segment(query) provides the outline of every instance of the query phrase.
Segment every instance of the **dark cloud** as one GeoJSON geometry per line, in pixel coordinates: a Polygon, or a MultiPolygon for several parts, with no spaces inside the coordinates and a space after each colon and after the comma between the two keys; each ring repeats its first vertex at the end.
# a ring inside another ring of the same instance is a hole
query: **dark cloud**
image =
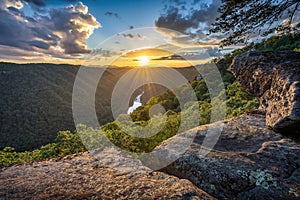
{"type": "Polygon", "coordinates": [[[217,11],[219,7],[221,4],[220,0],[212,0],[212,4],[208,5],[204,4],[198,9],[193,9],[187,14],[181,13],[182,10],[177,7],[173,6],[170,7],[166,9],[165,13],[161,16],[154,22],[157,27],[166,28],[177,31],[183,33],[189,33],[189,29],[193,28],[195,29],[199,28],[200,24],[204,24],[208,26],[212,24],[214,22],[218,15],[217,11]]]}
{"type": "Polygon", "coordinates": [[[51,9],[49,12],[50,17],[50,21],[47,22],[53,27],[51,27],[53,31],[59,31],[61,38],[60,42],[61,46],[65,51],[65,53],[69,54],[84,53],[88,53],[88,51],[85,42],[92,33],[89,29],[91,27],[98,27],[99,23],[96,20],[91,14],[87,13],[87,7],[80,2],[74,7],[65,7],[61,9],[51,9]]]}
{"type": "Polygon", "coordinates": [[[30,41],[28,43],[29,45],[34,46],[41,49],[49,49],[50,45],[48,43],[41,41],[35,40],[30,41]]]}
{"type": "Polygon", "coordinates": [[[36,52],[35,51],[34,56],[32,51],[28,51],[23,49],[13,47],[9,47],[9,48],[6,46],[0,45],[0,59],[9,60],[18,60],[23,61],[25,60],[35,62],[37,61],[42,62],[42,61],[49,62],[48,58],[53,58],[53,57],[57,58],[70,59],[74,59],[74,56],[70,55],[63,54],[53,50],[46,50],[40,49],[38,53],[36,52]]]}
{"type": "MultiPolygon", "coordinates": [[[[21,0],[17,1],[4,0],[0,4],[0,27],[1,31],[0,44],[5,46],[18,48],[22,50],[48,54],[58,57],[68,57],[68,55],[76,56],[79,54],[89,52],[86,45],[86,41],[92,33],[94,29],[100,27],[99,22],[88,12],[88,8],[79,1],[75,6],[70,5],[62,8],[54,8],[47,10],[47,15],[42,15],[35,13],[33,17],[26,16],[20,9],[22,8],[23,4],[21,0]]],[[[43,6],[46,1],[28,0],[26,2],[39,6],[43,6]]]]}
{"type": "Polygon", "coordinates": [[[25,41],[29,41],[34,37],[30,37],[31,35],[31,30],[21,23],[16,20],[16,16],[17,15],[11,14],[16,12],[14,11],[10,13],[10,9],[6,11],[1,10],[0,13],[0,27],[1,31],[0,44],[9,46],[22,48],[23,49],[30,50],[33,48],[25,41]]]}
{"type": "Polygon", "coordinates": [[[130,33],[126,34],[125,33],[121,34],[117,34],[120,35],[125,38],[128,39],[141,39],[141,40],[145,38],[145,37],[137,33],[136,35],[130,33]]]}
{"type": "Polygon", "coordinates": [[[185,49],[181,49],[178,53],[167,56],[165,56],[153,59],[151,60],[158,60],[156,61],[163,60],[187,60],[187,61],[207,59],[214,57],[220,57],[224,55],[219,51],[219,48],[215,47],[207,47],[205,48],[197,48],[185,49]]]}
{"type": "Polygon", "coordinates": [[[6,8],[15,15],[24,16],[25,16],[23,12],[18,9],[14,7],[11,6],[6,8]]]}
{"type": "Polygon", "coordinates": [[[153,59],[154,60],[184,60],[191,61],[196,60],[196,61],[205,59],[209,59],[218,57],[222,57],[225,53],[226,52],[221,52],[219,48],[217,47],[201,47],[197,46],[185,48],[178,48],[175,46],[169,44],[167,45],[163,45],[156,47],[160,49],[165,49],[171,52],[177,52],[171,55],[157,58],[153,59]]]}
{"type": "Polygon", "coordinates": [[[8,46],[0,45],[0,57],[4,59],[16,58],[20,58],[24,56],[32,56],[32,52],[13,47],[8,47],[10,48],[6,47],[8,46]]]}
{"type": "Polygon", "coordinates": [[[134,39],[135,36],[134,35],[129,33],[130,34],[121,34],[121,36],[123,36],[125,38],[130,39],[134,39]]]}
{"type": "Polygon", "coordinates": [[[166,56],[162,57],[153,59],[151,60],[186,60],[181,56],[176,54],[172,54],[174,55],[166,56]]]}
{"type": "Polygon", "coordinates": [[[119,19],[121,19],[121,17],[117,14],[119,13],[116,13],[108,11],[108,12],[105,13],[105,15],[111,17],[115,17],[119,19]]]}
{"type": "Polygon", "coordinates": [[[182,3],[173,0],[171,4],[165,6],[165,9],[160,17],[155,21],[155,26],[162,32],[171,35],[173,40],[182,41],[186,39],[180,35],[186,35],[190,38],[192,38],[194,43],[211,43],[207,41],[217,40],[220,38],[215,37],[215,35],[208,36],[209,30],[212,24],[218,16],[218,9],[221,4],[221,0],[212,0],[211,4],[208,4],[203,1],[195,0],[189,5],[184,5],[184,9],[182,9],[182,3]],[[187,8],[189,8],[189,12],[185,12],[187,8]]]}
{"type": "Polygon", "coordinates": [[[47,5],[46,4],[47,0],[23,0],[26,2],[34,5],[39,7],[43,7],[47,5]]]}
{"type": "Polygon", "coordinates": [[[160,28],[165,28],[177,31],[182,33],[186,32],[186,30],[192,27],[195,28],[197,28],[199,23],[194,20],[189,19],[191,18],[186,18],[181,14],[179,13],[179,9],[175,7],[171,7],[167,9],[167,14],[159,17],[155,22],[155,25],[160,28]]]}

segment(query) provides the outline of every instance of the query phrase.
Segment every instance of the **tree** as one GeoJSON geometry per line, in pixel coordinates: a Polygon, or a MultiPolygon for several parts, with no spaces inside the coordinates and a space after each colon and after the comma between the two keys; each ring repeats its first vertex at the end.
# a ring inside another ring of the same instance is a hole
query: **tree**
{"type": "Polygon", "coordinates": [[[275,32],[280,35],[299,32],[300,28],[300,23],[295,20],[295,18],[300,8],[300,0],[226,0],[222,0],[222,5],[219,9],[220,15],[212,26],[211,33],[224,33],[227,37],[221,41],[221,46],[226,46],[241,43],[245,44],[252,35],[257,34],[264,36],[267,36],[275,32]]]}

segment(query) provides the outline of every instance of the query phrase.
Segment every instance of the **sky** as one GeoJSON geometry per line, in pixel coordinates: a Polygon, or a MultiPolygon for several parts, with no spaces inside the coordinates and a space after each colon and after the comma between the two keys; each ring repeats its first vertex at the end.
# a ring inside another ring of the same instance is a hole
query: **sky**
{"type": "Polygon", "coordinates": [[[127,66],[163,65],[174,66],[184,66],[206,62],[212,58],[221,56],[225,52],[220,52],[217,44],[223,36],[219,35],[207,35],[210,25],[218,15],[217,10],[221,4],[221,0],[192,0],[188,1],[178,0],[80,0],[0,0],[0,61],[23,63],[62,63],[99,66],[104,65],[127,66]]]}

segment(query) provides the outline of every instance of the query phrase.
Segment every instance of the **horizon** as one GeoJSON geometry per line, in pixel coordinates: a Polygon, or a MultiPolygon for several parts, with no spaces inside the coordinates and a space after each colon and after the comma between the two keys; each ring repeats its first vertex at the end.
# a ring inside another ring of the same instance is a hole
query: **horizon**
{"type": "MultiPolygon", "coordinates": [[[[16,62],[4,61],[0,61],[0,64],[7,64],[24,65],[68,65],[74,67],[86,67],[103,68],[145,68],[143,69],[152,68],[164,68],[168,66],[159,65],[155,65],[145,66],[122,66],[112,65],[104,66],[86,65],[82,65],[66,63],[59,63],[41,62],[31,62],[25,63],[19,62],[21,63],[16,62]]],[[[209,62],[204,62],[206,63],[199,64],[195,66],[194,65],[180,66],[176,67],[176,66],[169,67],[172,68],[195,68],[195,67],[211,63],[209,62]]]]}
{"type": "MultiPolygon", "coordinates": [[[[200,19],[198,26],[184,27],[176,26],[176,19],[169,21],[172,12],[168,10],[181,4],[176,2],[159,0],[148,2],[114,0],[110,1],[64,1],[60,0],[48,1],[25,1],[21,0],[15,1],[4,0],[0,4],[1,16],[0,25],[5,30],[0,41],[0,61],[16,63],[43,63],[106,66],[104,65],[131,66],[162,65],[174,67],[187,67],[186,61],[192,60],[192,65],[203,63],[232,51],[235,47],[219,49],[218,43],[221,36],[208,36],[207,32],[212,19],[200,19]],[[152,51],[138,56],[127,57],[133,52],[142,51],[152,48],[152,51]],[[87,58],[96,52],[100,58],[94,61],[87,60],[90,64],[86,64],[87,58]],[[194,37],[193,32],[202,30],[203,34],[199,37],[194,37]],[[141,56],[149,62],[142,64],[138,62],[141,56]],[[184,56],[185,62],[172,55],[184,56]],[[170,29],[169,25],[174,23],[174,27],[170,29]],[[15,34],[15,32],[22,32],[22,34],[15,34]],[[185,32],[188,28],[190,33],[185,32]],[[9,26],[6,21],[10,22],[9,26]]],[[[185,9],[192,9],[197,4],[199,11],[214,17],[218,15],[216,7],[221,4],[220,0],[212,0],[194,1],[184,1],[185,9]]],[[[177,16],[188,16],[188,12],[180,11],[177,16]]]]}
{"type": "Polygon", "coordinates": [[[225,0],[70,0],[0,0],[0,122],[0,199],[32,198],[37,199],[253,199],[298,199],[300,195],[300,94],[300,0],[251,0],[247,1],[225,0]]]}

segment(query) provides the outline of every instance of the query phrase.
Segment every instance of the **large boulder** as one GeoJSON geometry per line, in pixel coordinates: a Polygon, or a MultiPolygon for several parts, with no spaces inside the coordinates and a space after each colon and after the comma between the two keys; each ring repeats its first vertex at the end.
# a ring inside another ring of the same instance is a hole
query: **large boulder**
{"type": "Polygon", "coordinates": [[[172,157],[176,150],[168,151],[168,144],[172,143],[173,147],[177,145],[180,150],[182,141],[192,136],[195,138],[189,149],[181,157],[171,164],[161,170],[162,171],[179,177],[188,179],[200,188],[214,196],[221,199],[299,199],[300,195],[300,145],[291,139],[285,138],[282,134],[274,132],[266,128],[265,123],[265,116],[263,112],[256,111],[232,119],[198,127],[184,133],[176,135],[163,143],[154,150],[166,156],[172,157]],[[216,130],[223,127],[223,129],[218,141],[213,149],[207,155],[203,155],[200,151],[206,136],[213,133],[209,129],[216,130]]]}
{"type": "Polygon", "coordinates": [[[300,133],[300,53],[289,51],[281,51],[277,52],[271,51],[252,51],[236,56],[232,64],[229,69],[238,80],[246,91],[260,98],[260,108],[266,110],[266,122],[267,126],[275,130],[275,131],[288,133],[292,131],[295,132],[300,133]]]}
{"type": "Polygon", "coordinates": [[[134,159],[127,155],[123,155],[115,150],[112,149],[99,152],[101,161],[97,159],[89,153],[84,153],[80,155],[74,155],[63,158],[55,158],[47,161],[19,164],[13,166],[0,169],[0,199],[214,199],[214,198],[195,186],[188,180],[179,178],[159,172],[153,172],[148,168],[141,165],[140,161],[134,159]]]}

